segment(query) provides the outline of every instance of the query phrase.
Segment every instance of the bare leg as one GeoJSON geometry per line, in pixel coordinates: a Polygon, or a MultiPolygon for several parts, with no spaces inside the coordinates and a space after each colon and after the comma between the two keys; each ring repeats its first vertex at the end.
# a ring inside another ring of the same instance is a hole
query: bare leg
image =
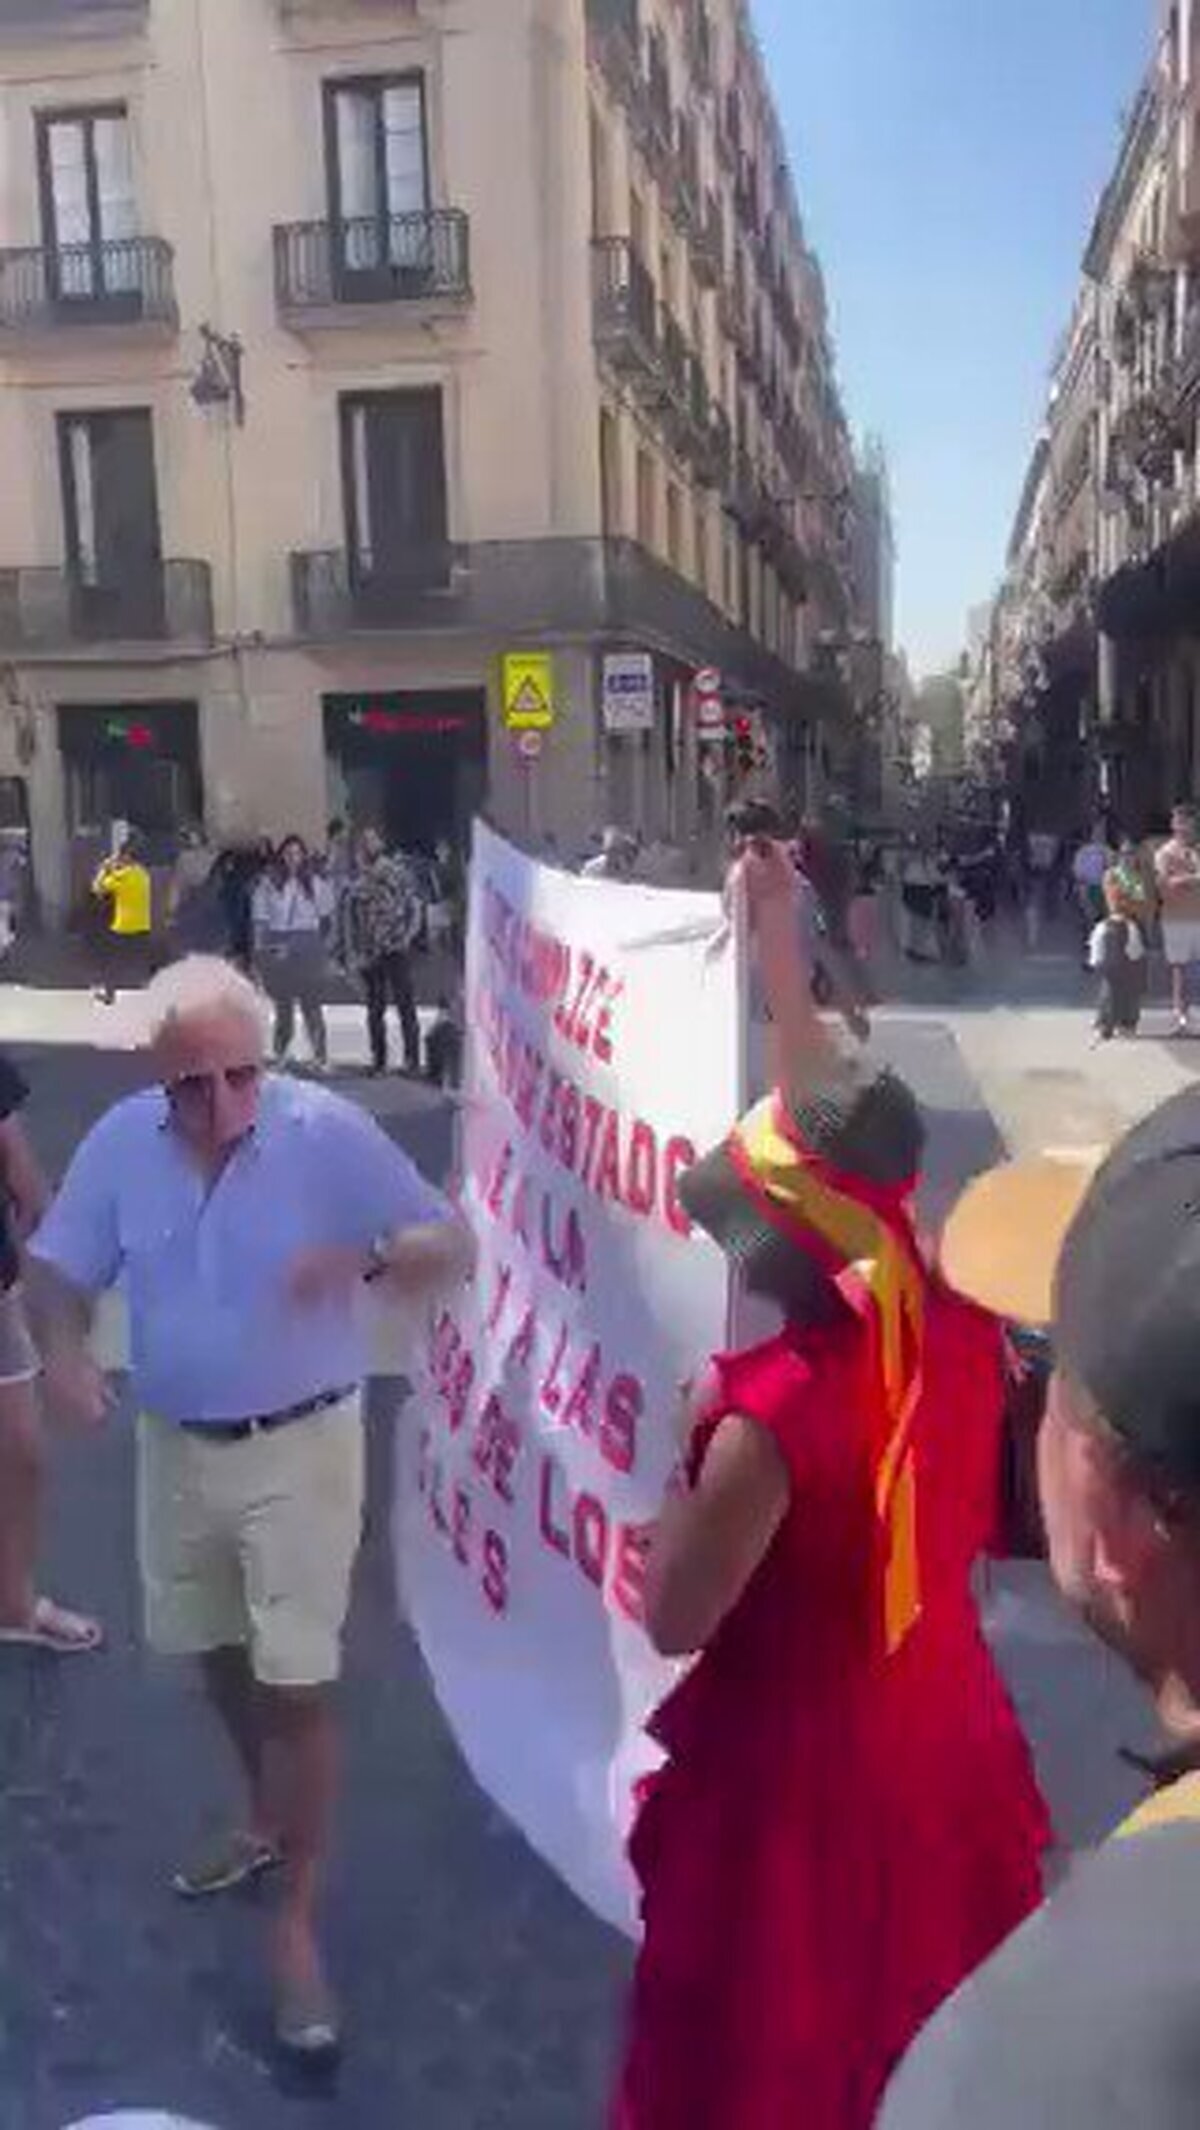
{"type": "Polygon", "coordinates": [[[267,1688],[259,1689],[264,1728],[266,1788],[274,1823],[279,1831],[284,1860],[283,1894],[276,1925],[275,1960],[278,1981],[306,1989],[321,1985],[322,1973],[316,1935],[317,1907],[337,1783],[338,1739],[332,1704],[325,1690],[267,1688]]]}
{"type": "Polygon", "coordinates": [[[247,1651],[239,1646],[212,1651],[201,1660],[208,1699],[218,1715],[235,1752],[247,1786],[250,1803],[249,1833],[265,1842],[274,1843],[278,1831],[270,1816],[264,1777],[264,1750],[262,1692],[253,1676],[247,1651]]]}
{"type": "Polygon", "coordinates": [[[43,1489],[43,1459],[33,1384],[0,1385],[0,1628],[24,1628],[32,1619],[36,1595],[34,1577],[43,1489]]]}

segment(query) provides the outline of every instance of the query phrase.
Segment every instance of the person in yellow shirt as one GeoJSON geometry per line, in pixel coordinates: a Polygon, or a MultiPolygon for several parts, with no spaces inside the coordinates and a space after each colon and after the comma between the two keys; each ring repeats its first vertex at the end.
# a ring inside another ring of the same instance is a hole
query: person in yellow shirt
{"type": "Polygon", "coordinates": [[[140,859],[135,842],[130,837],[100,866],[92,885],[93,896],[105,906],[104,929],[104,977],[95,994],[106,1003],[113,1003],[119,983],[139,985],[151,974],[149,948],[152,930],[152,886],[150,874],[140,859]]]}

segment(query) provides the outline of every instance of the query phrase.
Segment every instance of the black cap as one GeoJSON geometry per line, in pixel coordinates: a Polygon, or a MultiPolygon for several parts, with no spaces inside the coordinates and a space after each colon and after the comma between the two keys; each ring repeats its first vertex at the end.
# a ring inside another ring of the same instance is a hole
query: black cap
{"type": "Polygon", "coordinates": [[[1058,1360],[1091,1396],[1104,1419],[1135,1456],[1173,1483],[1200,1492],[1200,1091],[1185,1089],[1134,1130],[1100,1168],[1063,1241],[1054,1292],[1054,1339],[1058,1360]]]}

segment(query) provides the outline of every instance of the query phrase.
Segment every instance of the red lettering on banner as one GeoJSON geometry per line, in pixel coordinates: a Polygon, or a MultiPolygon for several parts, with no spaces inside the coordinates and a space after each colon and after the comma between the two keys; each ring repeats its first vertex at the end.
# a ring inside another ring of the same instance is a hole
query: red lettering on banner
{"type": "Polygon", "coordinates": [[[592,1051],[600,1063],[611,1064],[613,1054],[612,1039],[612,1024],[614,1009],[624,989],[623,983],[610,980],[607,989],[607,996],[597,1019],[592,1051]]]}
{"type": "Polygon", "coordinates": [[[554,1017],[554,1025],[566,1041],[575,1041],[575,1031],[584,995],[589,988],[594,967],[594,957],[584,949],[579,955],[578,972],[570,1008],[566,1011],[560,1006],[554,1017]]]}
{"type": "Polygon", "coordinates": [[[477,1428],[473,1456],[477,1467],[490,1481],[498,1497],[509,1506],[516,1500],[513,1478],[521,1444],[519,1424],[505,1409],[499,1396],[493,1391],[486,1402],[477,1428]]]}
{"type": "Polygon", "coordinates": [[[576,1498],[572,1521],[575,1559],[582,1573],[598,1589],[603,1590],[607,1563],[609,1535],[609,1519],[603,1503],[591,1494],[583,1493],[576,1498]]]}
{"type": "Polygon", "coordinates": [[[507,1610],[509,1591],[509,1561],[508,1550],[502,1537],[492,1529],[485,1532],[483,1548],[484,1568],[482,1587],[485,1599],[494,1613],[501,1615],[507,1610]]]}
{"type": "Polygon", "coordinates": [[[674,1232],[682,1236],[690,1236],[691,1223],[678,1198],[678,1186],[681,1175],[696,1163],[696,1151],[691,1141],[681,1137],[675,1137],[668,1144],[665,1155],[665,1176],[664,1209],[667,1222],[674,1232]]]}
{"type": "Polygon", "coordinates": [[[485,1201],[488,1212],[494,1219],[499,1220],[503,1210],[505,1194],[515,1160],[515,1150],[511,1142],[506,1142],[497,1158],[486,1190],[485,1201]]]}
{"type": "Polygon", "coordinates": [[[626,1524],[619,1527],[611,1584],[611,1599],[614,1606],[636,1625],[643,1626],[645,1619],[645,1587],[652,1526],[626,1524]]]}
{"type": "Polygon", "coordinates": [[[543,1409],[552,1415],[557,1414],[561,1406],[563,1394],[560,1376],[568,1342],[568,1332],[565,1324],[560,1331],[551,1362],[542,1383],[540,1401],[543,1409]]]}
{"type": "Polygon", "coordinates": [[[645,1395],[640,1380],[628,1374],[619,1374],[612,1379],[606,1398],[599,1445],[606,1462],[616,1471],[625,1475],[632,1473],[636,1466],[638,1425],[645,1407],[645,1395]]]}
{"type": "Polygon", "coordinates": [[[560,1097],[563,1087],[562,1076],[555,1071],[550,1074],[545,1104],[542,1115],[540,1134],[541,1143],[547,1154],[556,1155],[556,1138],[560,1097]]]}
{"type": "Polygon", "coordinates": [[[630,1140],[624,1194],[624,1201],[630,1211],[644,1218],[653,1212],[657,1194],[657,1143],[653,1130],[645,1121],[639,1120],[634,1124],[630,1140]]]}
{"type": "Polygon", "coordinates": [[[486,1318],[485,1329],[490,1336],[496,1332],[506,1309],[512,1285],[513,1273],[511,1266],[504,1264],[497,1267],[496,1287],[491,1307],[486,1318]]]}
{"type": "Polygon", "coordinates": [[[601,1121],[606,1114],[610,1114],[594,1095],[586,1094],[583,1099],[583,1133],[577,1172],[584,1183],[590,1183],[593,1157],[601,1121]]]}
{"type": "Polygon", "coordinates": [[[602,1201],[607,1197],[616,1204],[621,1204],[620,1153],[616,1112],[609,1110],[605,1114],[604,1128],[592,1188],[602,1201]]]}
{"type": "Polygon", "coordinates": [[[591,1587],[603,1591],[609,1604],[637,1624],[643,1619],[645,1571],[648,1543],[648,1527],[613,1520],[601,1499],[585,1490],[573,1496],[562,1466],[550,1455],[542,1457],[539,1487],[539,1524],[543,1543],[563,1560],[569,1560],[591,1587]]]}
{"type": "Polygon", "coordinates": [[[510,1346],[507,1358],[511,1365],[525,1369],[529,1367],[534,1356],[536,1345],[537,1315],[532,1305],[527,1308],[519,1329],[510,1346]]]}
{"type": "Polygon", "coordinates": [[[570,1540],[566,1531],[554,1521],[555,1478],[562,1475],[555,1459],[543,1455],[540,1468],[539,1493],[539,1526],[543,1542],[551,1549],[565,1558],[570,1558],[570,1540]]]}
{"type": "Polygon", "coordinates": [[[560,1164],[573,1174],[578,1164],[581,1102],[579,1092],[572,1082],[564,1082],[559,1105],[559,1124],[558,1143],[560,1164]]]}
{"type": "Polygon", "coordinates": [[[467,1490],[461,1485],[454,1490],[452,1517],[452,1545],[455,1556],[462,1565],[470,1566],[471,1499],[467,1490]]]}
{"type": "MultiPolygon", "coordinates": [[[[692,1229],[678,1201],[678,1178],[695,1160],[695,1147],[685,1135],[675,1134],[662,1149],[651,1124],[641,1117],[628,1123],[621,1113],[556,1070],[548,1070],[544,1058],[518,1034],[505,1004],[491,998],[481,1018],[505,1031],[501,1043],[503,1058],[497,1077],[501,1091],[528,1132],[534,1133],[547,1156],[605,1203],[626,1208],[640,1218],[656,1218],[681,1238],[689,1237],[692,1229]]],[[[494,1217],[500,1217],[511,1183],[513,1155],[506,1147],[481,1186],[484,1200],[494,1217]]],[[[528,1247],[531,1225],[525,1202],[510,1214],[514,1227],[528,1247]]]]}
{"type": "Polygon", "coordinates": [[[563,1425],[587,1437],[594,1433],[596,1418],[596,1398],[601,1372],[601,1347],[596,1341],[591,1346],[570,1394],[563,1416],[563,1425]]]}
{"type": "Polygon", "coordinates": [[[568,1208],[558,1246],[552,1228],[554,1203],[549,1193],[544,1193],[542,1201],[542,1252],[545,1269],[568,1291],[575,1290],[582,1294],[587,1290],[586,1263],[582,1225],[574,1207],[568,1208]]]}

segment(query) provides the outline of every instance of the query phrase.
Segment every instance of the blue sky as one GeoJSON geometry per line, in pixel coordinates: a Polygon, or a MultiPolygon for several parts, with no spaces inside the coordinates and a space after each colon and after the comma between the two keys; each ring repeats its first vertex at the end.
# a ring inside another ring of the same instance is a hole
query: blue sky
{"type": "Polygon", "coordinates": [[[963,646],[966,610],[993,589],[1044,396],[1052,351],[1068,318],[1088,225],[1118,144],[1120,123],[1150,56],[1159,0],[755,0],[756,15],[781,111],[805,220],[828,280],[841,377],[851,421],[884,436],[891,462],[900,556],[898,633],[918,674],[946,662],[963,646]]]}

